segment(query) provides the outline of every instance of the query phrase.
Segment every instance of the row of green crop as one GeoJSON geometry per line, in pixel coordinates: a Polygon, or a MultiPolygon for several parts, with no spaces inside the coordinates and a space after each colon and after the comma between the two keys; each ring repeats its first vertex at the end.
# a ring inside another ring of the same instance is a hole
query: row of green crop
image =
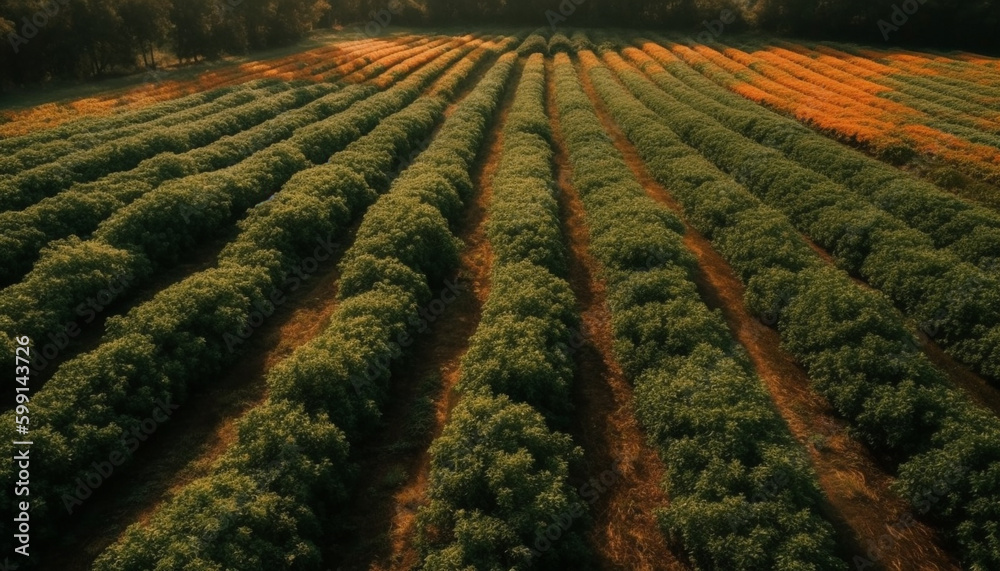
{"type": "MultiPolygon", "coordinates": [[[[961,106],[950,105],[940,97],[913,97],[890,89],[879,94],[884,98],[898,103],[920,113],[919,123],[976,143],[997,146],[1000,142],[1000,123],[996,123],[976,115],[976,110],[983,110],[980,106],[964,101],[961,106]]],[[[809,65],[800,65],[802,61],[782,54],[774,54],[785,62],[780,66],[776,66],[767,61],[754,65],[754,69],[778,70],[802,81],[809,82],[811,76],[818,74],[829,77],[838,76],[834,69],[823,69],[823,65],[817,65],[813,62],[803,62],[809,65]]],[[[833,90],[840,96],[854,97],[859,93],[855,88],[847,83],[830,84],[829,89],[833,90]]],[[[759,41],[747,44],[737,44],[740,49],[751,53],[761,49],[765,44],[759,41]]],[[[875,117],[882,115],[885,111],[879,107],[865,104],[868,113],[875,117]]],[[[723,51],[724,47],[712,45],[718,50],[723,51]]]]}
{"type": "MultiPolygon", "coordinates": [[[[43,156],[48,156],[58,148],[65,154],[74,151],[159,128],[175,126],[201,117],[215,111],[217,107],[207,105],[229,94],[270,84],[271,80],[253,80],[245,83],[217,88],[142,107],[134,110],[126,110],[105,117],[85,116],[49,129],[40,130],[26,135],[0,140],[0,172],[15,172],[25,165],[36,166],[35,154],[41,152],[43,156]],[[23,164],[11,159],[15,157],[28,159],[23,164]]],[[[381,49],[377,44],[371,46],[351,49],[350,55],[356,57],[381,49]]],[[[354,45],[354,41],[344,45],[354,45]]]]}
{"type": "MultiPolygon", "coordinates": [[[[137,445],[127,433],[148,429],[143,423],[157,403],[181,402],[202,383],[209,382],[234,361],[243,342],[314,270],[303,259],[315,264],[334,255],[335,243],[355,219],[377,196],[372,190],[380,188],[396,157],[409,152],[430,132],[446,100],[490,52],[481,50],[473,53],[440,83],[440,97],[427,97],[392,119],[384,118],[379,128],[334,156],[332,162],[301,172],[290,180],[275,199],[255,207],[241,225],[240,235],[220,254],[219,267],[196,275],[164,290],[123,317],[110,319],[104,342],[96,350],[68,362],[32,400],[32,420],[41,427],[32,434],[37,448],[46,451],[41,461],[33,464],[33,486],[45,491],[44,500],[32,504],[32,510],[53,526],[65,517],[59,507],[72,510],[90,494],[78,491],[79,482],[101,482],[99,467],[117,459],[116,466],[127,461],[137,445]]],[[[467,52],[464,48],[453,50],[449,63],[461,59],[467,52]]],[[[14,473],[4,472],[3,478],[12,478],[14,473]]]]}
{"type": "Polygon", "coordinates": [[[460,398],[440,436],[432,445],[427,504],[418,514],[418,541],[425,570],[480,569],[585,569],[588,552],[582,534],[587,506],[568,482],[569,468],[583,456],[570,437],[550,427],[566,423],[574,368],[569,348],[573,331],[579,327],[573,292],[565,279],[566,253],[560,228],[559,205],[554,196],[549,122],[544,110],[545,92],[544,56],[537,53],[528,57],[502,131],[502,149],[492,183],[492,198],[488,213],[487,235],[493,254],[490,291],[477,329],[461,362],[460,398]]]}
{"type": "MultiPolygon", "coordinates": [[[[258,99],[290,90],[289,84],[279,82],[258,90],[250,90],[233,94],[229,107],[221,105],[212,113],[197,120],[170,127],[160,127],[63,155],[56,150],[56,159],[33,168],[21,170],[13,177],[0,181],[0,212],[21,209],[36,203],[47,196],[53,196],[77,182],[88,182],[114,172],[132,169],[144,159],[166,152],[178,153],[207,144],[224,136],[234,134],[264,119],[255,120],[255,116],[273,114],[283,109],[263,107],[257,103],[258,99]]],[[[334,88],[330,85],[301,82],[300,86],[309,85],[314,98],[334,88]]],[[[300,105],[306,101],[291,101],[291,105],[300,105]]]]}
{"type": "MultiPolygon", "coordinates": [[[[20,279],[36,260],[40,249],[51,241],[71,235],[84,236],[94,231],[98,224],[123,207],[167,181],[234,165],[252,154],[292,136],[295,130],[321,120],[376,92],[374,85],[347,85],[343,91],[334,91],[294,110],[280,112],[278,116],[210,144],[181,154],[165,153],[144,161],[130,171],[120,172],[91,183],[77,184],[67,190],[23,210],[0,213],[0,285],[7,285],[20,279]]],[[[360,73],[375,74],[385,69],[376,66],[393,65],[434,46],[430,45],[393,53],[365,67],[360,73]]],[[[329,91],[315,86],[304,90],[329,91]]],[[[275,98],[290,98],[289,93],[275,98]]],[[[243,123],[242,110],[238,116],[243,123]]]]}
{"type": "Polygon", "coordinates": [[[0,153],[6,157],[31,148],[62,140],[67,140],[74,144],[69,148],[77,148],[76,142],[96,136],[102,142],[110,140],[119,135],[121,129],[131,129],[130,133],[147,127],[149,123],[176,113],[183,113],[199,106],[209,104],[219,98],[240,90],[240,86],[230,86],[201,92],[154,104],[135,111],[104,117],[86,117],[60,125],[54,128],[37,131],[26,135],[0,140],[0,153]]]}
{"type": "MultiPolygon", "coordinates": [[[[996,509],[1000,504],[1000,484],[994,476],[1000,468],[1000,420],[973,405],[933,367],[900,317],[883,294],[860,287],[842,272],[828,267],[781,213],[765,205],[685,143],[669,127],[665,117],[652,112],[615,80],[613,73],[600,65],[590,71],[599,94],[659,181],[667,186],[684,207],[688,220],[712,242],[714,248],[732,265],[747,286],[746,303],[752,311],[775,318],[785,348],[806,368],[814,386],[849,423],[853,434],[877,453],[899,463],[896,490],[914,506],[915,512],[939,524],[961,548],[962,559],[976,571],[996,568],[1000,563],[996,509]]],[[[657,89],[651,85],[636,89],[657,89]]]]}
{"type": "MultiPolygon", "coordinates": [[[[79,134],[45,142],[40,141],[11,155],[0,158],[0,173],[16,173],[58,160],[77,151],[86,151],[108,142],[131,140],[137,135],[178,127],[184,127],[220,112],[232,111],[235,105],[245,103],[249,95],[251,101],[262,95],[262,90],[273,90],[287,84],[275,84],[275,80],[255,80],[236,86],[219,88],[211,91],[222,91],[224,95],[207,104],[182,109],[148,122],[140,121],[117,128],[104,129],[96,128],[79,134]]],[[[352,50],[350,56],[356,61],[363,61],[367,54],[380,49],[377,45],[362,49],[352,50]]],[[[119,120],[125,117],[144,114],[145,110],[121,113],[115,117],[119,120]]],[[[5,181],[10,176],[0,176],[0,181],[5,181]]],[[[399,45],[397,50],[405,49],[407,45],[399,45]]],[[[343,60],[333,60],[335,64],[343,60]]],[[[306,84],[296,80],[296,84],[306,84]]]]}
{"type": "MultiPolygon", "coordinates": [[[[431,298],[430,286],[455,269],[459,245],[441,208],[456,214],[473,189],[468,173],[500,98],[516,57],[504,55],[467,98],[454,109],[431,144],[365,215],[356,240],[341,265],[340,303],[325,331],[268,373],[269,399],[239,422],[237,439],[214,466],[211,474],[185,487],[150,518],[149,524],[130,526],[120,541],[101,555],[94,568],[100,571],[142,569],[322,569],[317,543],[336,522],[355,480],[347,448],[375,426],[389,387],[389,367],[378,365],[412,343],[419,306],[431,298]]],[[[423,97],[394,124],[387,121],[355,148],[336,156],[325,169],[331,175],[322,186],[304,178],[302,192],[335,208],[375,194],[365,181],[382,177],[393,164],[387,160],[404,147],[395,137],[422,122],[442,116],[447,96],[423,97]]],[[[273,232],[294,231],[278,219],[273,232]]]]}
{"type": "MultiPolygon", "coordinates": [[[[0,181],[0,211],[19,209],[35,203],[43,197],[53,195],[68,187],[73,183],[91,181],[110,173],[131,169],[144,159],[166,152],[178,153],[207,144],[225,135],[234,134],[252,124],[254,114],[264,113],[268,109],[233,109],[234,100],[227,107],[220,99],[212,104],[215,112],[203,116],[200,108],[184,114],[171,116],[151,124],[148,128],[127,136],[119,136],[110,141],[63,155],[61,149],[54,150],[39,166],[18,172],[16,176],[0,181]]],[[[296,86],[308,86],[309,91],[332,91],[336,87],[329,83],[318,84],[304,80],[290,84],[296,86]]],[[[242,103],[252,102],[262,94],[242,91],[226,97],[231,98],[242,97],[242,103]]],[[[269,91],[289,90],[289,83],[280,82],[265,88],[269,91]]],[[[439,39],[432,43],[441,44],[447,40],[439,39]]]]}
{"type": "MultiPolygon", "coordinates": [[[[233,110],[239,106],[254,102],[259,98],[279,93],[288,89],[289,85],[270,80],[258,80],[233,88],[227,88],[228,93],[211,102],[178,112],[143,126],[142,132],[148,133],[154,130],[187,125],[191,123],[204,121],[213,116],[233,110]],[[168,126],[159,124],[171,119],[173,124],[168,126]]],[[[129,135],[122,134],[107,138],[94,134],[85,143],[83,134],[76,141],[58,140],[43,144],[34,145],[15,154],[6,156],[0,164],[0,182],[7,183],[14,177],[10,176],[50,163],[56,162],[79,152],[85,152],[98,148],[101,144],[130,139],[129,135]]]]}
{"type": "MultiPolygon", "coordinates": [[[[661,517],[664,528],[680,541],[698,569],[842,569],[846,566],[836,555],[833,527],[820,515],[821,492],[804,449],[795,441],[741,348],[730,334],[719,312],[711,310],[700,298],[694,280],[697,261],[682,243],[683,225],[677,217],[648,197],[606,132],[581,84],[574,66],[567,56],[556,56],[556,98],[572,166],[572,180],[580,192],[590,229],[591,247],[607,283],[616,354],[628,379],[634,384],[636,414],[667,467],[666,488],[672,501],[661,517]]],[[[608,74],[592,74],[597,90],[606,91],[605,83],[615,81],[608,74]]]]}
{"type": "Polygon", "coordinates": [[[938,248],[947,248],[963,260],[987,268],[992,261],[1000,258],[1000,215],[988,209],[970,204],[924,181],[820,135],[792,120],[767,110],[719,86],[679,61],[670,61],[653,47],[646,52],[670,74],[664,74],[652,66],[643,66],[644,71],[662,88],[681,101],[697,108],[725,125],[758,142],[779,150],[798,163],[829,177],[868,199],[880,208],[912,227],[928,234],[938,248]]]}
{"type": "MultiPolygon", "coordinates": [[[[152,178],[144,187],[134,178],[119,186],[130,196],[138,198],[137,191],[147,190],[178,175],[189,175],[199,171],[196,158],[225,148],[229,164],[234,164],[245,154],[242,149],[233,145],[232,138],[245,138],[248,130],[286,122],[285,114],[295,114],[303,106],[325,97],[329,100],[335,86],[310,84],[306,86],[278,92],[269,96],[262,94],[254,101],[187,126],[155,131],[149,137],[176,142],[175,148],[163,151],[165,156],[144,160],[131,174],[140,176],[144,174],[152,178]],[[181,155],[175,154],[188,151],[193,148],[201,152],[181,155]],[[163,168],[165,163],[182,166],[178,168],[163,168]]],[[[84,235],[93,231],[102,220],[126,204],[104,189],[103,181],[83,187],[91,192],[81,192],[78,185],[19,211],[0,212],[0,241],[1,255],[0,284],[6,285],[18,281],[37,259],[38,250],[50,241],[73,234],[84,235]]]]}
{"type": "Polygon", "coordinates": [[[1000,380],[1000,273],[986,271],[962,260],[951,250],[937,248],[931,238],[871,204],[867,198],[811,170],[776,151],[727,128],[703,112],[662,90],[611,51],[605,55],[625,84],[684,140],[770,205],[783,211],[797,227],[834,255],[840,265],[886,293],[902,310],[922,324],[952,355],[995,381],[1000,380]]]}
{"type": "MultiPolygon", "coordinates": [[[[256,153],[232,167],[173,180],[149,192],[103,221],[90,240],[83,241],[75,237],[52,242],[24,280],[0,292],[0,330],[9,338],[26,335],[44,344],[50,334],[60,337],[68,320],[89,315],[96,308],[80,306],[109,288],[109,284],[127,277],[129,291],[151,276],[156,266],[170,264],[207,238],[221,233],[230,221],[278,191],[293,174],[321,162],[371,129],[383,118],[414,102],[436,77],[473,48],[472,44],[458,39],[445,46],[421,52],[412,59],[418,63],[433,61],[390,89],[356,102],[340,113],[298,129],[289,138],[256,153]]],[[[115,292],[115,299],[120,299],[124,290],[115,292]]],[[[100,308],[109,305],[106,300],[97,304],[100,308]]],[[[400,65],[409,70],[407,61],[400,65]]]]}
{"type": "MultiPolygon", "coordinates": [[[[959,89],[953,89],[938,82],[936,78],[924,78],[907,74],[901,69],[898,74],[866,74],[868,80],[889,87],[893,90],[882,94],[885,98],[916,107],[925,101],[934,104],[936,109],[960,111],[969,115],[988,119],[982,123],[992,123],[992,132],[1000,134],[1000,123],[996,110],[971,99],[969,89],[977,90],[975,84],[965,84],[959,89]]],[[[860,69],[848,59],[838,58],[845,70],[857,73],[860,69]]],[[[991,93],[987,88],[979,87],[980,93],[995,96],[995,91],[991,93]]]]}

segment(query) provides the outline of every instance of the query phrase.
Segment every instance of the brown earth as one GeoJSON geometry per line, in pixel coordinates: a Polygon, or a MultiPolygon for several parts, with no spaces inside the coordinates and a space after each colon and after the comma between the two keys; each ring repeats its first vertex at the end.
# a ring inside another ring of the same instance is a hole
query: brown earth
{"type": "MultiPolygon", "coordinates": [[[[350,509],[349,536],[335,540],[341,552],[331,554],[329,561],[339,569],[403,570],[414,568],[419,562],[419,554],[414,546],[417,510],[427,503],[426,492],[430,467],[429,444],[440,435],[459,397],[453,389],[460,379],[460,362],[480,321],[482,308],[489,294],[492,253],[485,231],[485,224],[492,197],[492,180],[499,164],[503,143],[502,129],[512,103],[514,90],[508,88],[496,119],[489,132],[473,176],[474,186],[478,191],[459,224],[456,234],[464,243],[457,278],[466,289],[453,304],[447,308],[431,331],[415,342],[412,354],[420,357],[393,369],[393,400],[387,407],[384,418],[401,419],[412,417],[418,399],[421,380],[435,376],[440,378],[433,402],[433,425],[417,446],[402,454],[383,452],[395,443],[404,442],[413,435],[406,434],[408,422],[391,422],[364,447],[360,461],[360,481],[373,485],[366,492],[357,494],[353,505],[350,509]],[[385,485],[388,479],[401,476],[401,483],[385,485]]],[[[519,71],[516,67],[507,85],[516,85],[519,71]]]]}
{"type": "MultiPolygon", "coordinates": [[[[749,313],[743,302],[744,286],[730,266],[712,247],[708,240],[686,222],[685,246],[698,258],[700,273],[697,283],[702,297],[710,307],[719,308],[735,338],[745,347],[758,374],[771,394],[775,404],[794,435],[807,449],[827,500],[826,515],[834,523],[846,554],[874,560],[881,568],[895,570],[958,570],[957,564],[940,546],[940,540],[935,531],[918,521],[907,527],[892,524],[911,520],[908,504],[889,489],[893,479],[863,445],[847,436],[844,423],[836,418],[826,400],[811,390],[806,373],[781,346],[779,334],[749,313]],[[878,557],[869,557],[868,550],[881,542],[878,557]]],[[[669,207],[683,218],[683,208],[649,172],[637,151],[614,121],[594,90],[586,73],[581,73],[582,80],[608,132],[649,195],[669,207]]]]}
{"type": "Polygon", "coordinates": [[[585,345],[576,352],[577,372],[574,388],[575,422],[573,437],[585,449],[586,480],[601,477],[602,473],[617,468],[620,472],[618,479],[590,506],[593,524],[587,535],[600,569],[661,570],[684,570],[689,568],[671,548],[656,521],[653,511],[669,504],[661,485],[664,478],[664,467],[637,424],[632,409],[632,390],[613,354],[611,329],[604,282],[601,278],[598,263],[589,252],[589,233],[584,210],[576,189],[572,185],[572,174],[567,150],[559,126],[550,59],[547,63],[548,81],[548,112],[553,133],[557,179],[564,223],[564,232],[568,238],[570,255],[570,284],[576,296],[583,321],[585,345]]]}

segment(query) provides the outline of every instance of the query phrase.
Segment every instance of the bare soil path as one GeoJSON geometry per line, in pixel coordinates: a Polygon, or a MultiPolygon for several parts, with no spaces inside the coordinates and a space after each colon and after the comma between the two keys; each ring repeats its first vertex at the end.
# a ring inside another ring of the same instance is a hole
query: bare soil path
{"type": "MultiPolygon", "coordinates": [[[[959,570],[957,564],[940,546],[940,539],[934,530],[916,521],[908,526],[893,527],[897,522],[913,520],[908,504],[888,488],[893,480],[864,446],[847,436],[844,423],[836,418],[825,399],[811,390],[807,374],[781,346],[779,334],[748,312],[743,302],[744,286],[728,263],[715,251],[707,239],[686,223],[685,246],[699,258],[699,291],[712,308],[720,308],[733,335],[746,349],[757,372],[767,387],[780,413],[797,439],[807,448],[828,502],[826,514],[836,527],[847,556],[868,558],[882,568],[896,571],[921,570],[959,570]],[[868,557],[871,546],[879,546],[877,558],[868,557]]],[[[683,219],[684,209],[649,172],[635,148],[614,121],[592,86],[586,73],[581,73],[581,78],[609,133],[650,196],[671,208],[683,219]]]]}
{"type": "Polygon", "coordinates": [[[360,450],[360,482],[368,487],[356,494],[346,535],[335,538],[327,560],[333,568],[344,570],[404,570],[414,568],[420,561],[414,545],[417,511],[425,504],[430,464],[429,446],[441,433],[458,398],[454,388],[460,377],[460,362],[481,319],[482,307],[489,294],[492,252],[486,236],[485,224],[492,197],[492,184],[503,146],[502,132],[521,70],[516,67],[508,81],[508,88],[496,119],[488,134],[473,175],[476,194],[458,226],[456,234],[464,243],[456,280],[464,288],[457,300],[447,307],[429,331],[417,338],[411,357],[393,368],[393,399],[386,408],[384,418],[394,420],[360,450]],[[423,429],[422,434],[413,435],[414,420],[423,429]],[[427,423],[417,420],[426,417],[427,423]]]}
{"type": "Polygon", "coordinates": [[[613,355],[610,316],[607,306],[607,292],[597,262],[589,252],[589,232],[582,203],[572,183],[572,173],[566,146],[561,134],[556,104],[551,59],[547,62],[548,88],[548,110],[555,143],[555,164],[564,224],[570,252],[570,284],[576,296],[583,323],[585,343],[576,353],[577,375],[574,385],[574,417],[573,438],[585,449],[586,479],[597,478],[609,470],[617,469],[621,474],[591,506],[591,514],[594,520],[588,539],[601,569],[681,571],[690,568],[669,544],[654,518],[654,509],[667,506],[668,500],[663,491],[664,467],[637,424],[632,410],[632,389],[613,355]]]}

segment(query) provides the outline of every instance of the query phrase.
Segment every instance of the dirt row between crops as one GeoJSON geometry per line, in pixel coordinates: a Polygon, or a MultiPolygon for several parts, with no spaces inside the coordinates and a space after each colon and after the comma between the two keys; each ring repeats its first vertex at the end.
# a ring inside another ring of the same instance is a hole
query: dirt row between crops
{"type": "MultiPolygon", "coordinates": [[[[781,346],[779,332],[766,326],[748,312],[743,302],[744,286],[728,263],[716,252],[709,241],[685,221],[685,246],[698,257],[700,272],[698,283],[701,296],[711,307],[720,309],[734,337],[747,349],[750,359],[796,439],[807,449],[828,503],[823,509],[837,529],[846,556],[868,558],[869,547],[879,546],[878,565],[891,570],[958,570],[956,563],[940,546],[940,539],[935,531],[919,521],[899,531],[893,524],[910,519],[909,505],[890,490],[892,478],[864,446],[847,436],[844,423],[836,418],[826,400],[812,390],[806,373],[781,346]]],[[[597,108],[606,129],[649,195],[670,208],[684,220],[684,209],[649,172],[635,148],[613,120],[585,73],[580,73],[585,89],[597,108]]]]}
{"type": "Polygon", "coordinates": [[[521,69],[518,65],[511,75],[496,119],[489,131],[473,175],[476,194],[455,231],[465,245],[460,253],[460,266],[454,279],[463,289],[458,297],[414,344],[413,357],[393,369],[393,394],[383,416],[389,422],[371,441],[360,446],[360,482],[367,488],[356,493],[347,524],[348,534],[332,538],[327,563],[336,569],[407,570],[419,565],[419,554],[415,547],[417,511],[428,502],[426,494],[430,469],[429,444],[441,434],[459,397],[454,389],[460,378],[460,362],[481,319],[482,308],[489,294],[492,253],[486,234],[486,221],[493,190],[492,183],[503,148],[503,126],[509,113],[521,69]],[[430,418],[424,432],[415,437],[407,432],[422,413],[430,418]],[[409,443],[400,453],[398,443],[409,443]]]}
{"type": "Polygon", "coordinates": [[[584,344],[575,354],[577,369],[574,385],[574,415],[573,438],[585,449],[585,480],[600,479],[602,474],[615,468],[621,472],[591,506],[592,525],[587,538],[601,569],[642,570],[685,570],[690,568],[668,543],[655,519],[654,510],[669,505],[662,486],[665,470],[656,453],[649,445],[633,414],[632,389],[613,354],[613,340],[605,284],[600,275],[599,264],[589,251],[589,232],[584,209],[576,188],[572,185],[572,169],[559,123],[551,59],[546,61],[547,80],[547,108],[553,135],[557,181],[565,235],[568,241],[570,269],[569,278],[582,317],[584,344]]]}
{"type": "MultiPolygon", "coordinates": [[[[263,403],[267,395],[266,377],[271,368],[322,333],[336,309],[340,258],[353,242],[361,222],[360,217],[334,247],[334,255],[319,264],[315,272],[304,272],[299,289],[284,292],[288,300],[254,330],[252,337],[237,349],[245,356],[217,379],[204,385],[210,387],[181,405],[182,415],[173,417],[138,450],[128,470],[110,480],[110,487],[101,489],[79,509],[64,537],[64,556],[52,562],[52,569],[85,569],[133,523],[144,523],[171,496],[193,481],[210,473],[212,464],[235,441],[237,422],[253,408],[263,403]]],[[[155,295],[158,291],[216,264],[218,253],[235,235],[235,225],[226,236],[199,248],[190,261],[157,275],[123,311],[155,295]]],[[[87,334],[94,336],[80,342],[81,348],[98,346],[103,327],[93,327],[87,334]]],[[[476,82],[469,81],[467,90],[476,82]]]]}
{"type": "MultiPolygon", "coordinates": [[[[235,366],[215,380],[205,384],[210,388],[181,405],[182,414],[172,417],[137,452],[129,470],[109,478],[106,487],[85,503],[74,516],[73,529],[63,538],[72,548],[62,549],[64,556],[53,560],[50,568],[62,570],[88,569],[95,558],[116,540],[129,525],[144,522],[172,495],[194,480],[209,474],[212,464],[236,439],[236,423],[250,410],[264,401],[267,393],[266,374],[270,369],[323,331],[337,305],[336,298],[340,275],[337,266],[345,247],[339,247],[336,255],[326,262],[295,292],[286,292],[287,302],[276,309],[240,348],[244,356],[235,366]]],[[[353,242],[356,224],[346,242],[353,242]]]]}

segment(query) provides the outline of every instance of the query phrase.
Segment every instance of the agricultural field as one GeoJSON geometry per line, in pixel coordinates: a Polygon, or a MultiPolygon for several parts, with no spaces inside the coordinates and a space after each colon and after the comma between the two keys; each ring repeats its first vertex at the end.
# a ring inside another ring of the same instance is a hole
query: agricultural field
{"type": "Polygon", "coordinates": [[[924,52],[736,33],[717,37],[552,27],[541,30],[487,29],[472,33],[401,32],[377,37],[336,37],[306,50],[77,99],[0,111],[0,359],[16,370],[0,408],[4,457],[0,475],[8,501],[0,569],[127,571],[386,570],[998,570],[1000,555],[1000,59],[963,52],[924,52]]]}

